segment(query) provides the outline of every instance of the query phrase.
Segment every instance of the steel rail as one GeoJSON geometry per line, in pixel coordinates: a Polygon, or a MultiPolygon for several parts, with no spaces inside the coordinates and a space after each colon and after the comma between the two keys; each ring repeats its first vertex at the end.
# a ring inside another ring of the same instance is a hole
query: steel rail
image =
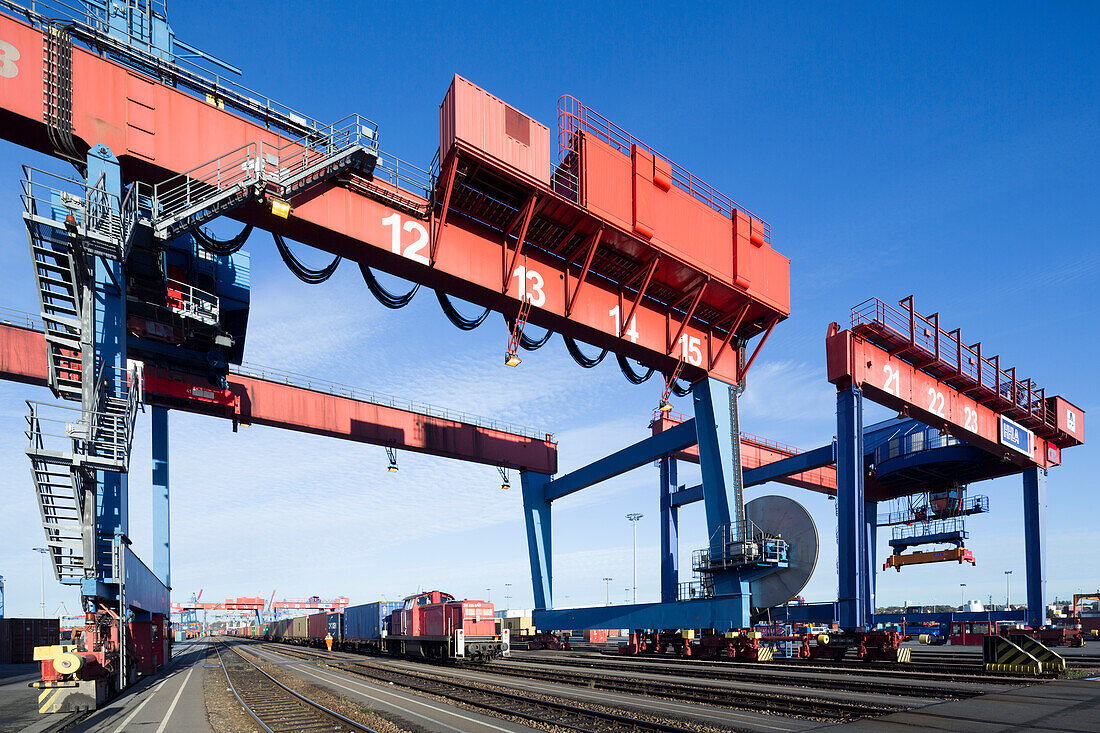
{"type": "MultiPolygon", "coordinates": [[[[650,673],[728,682],[746,682],[768,684],[781,684],[809,690],[818,689],[913,697],[923,697],[950,700],[967,698],[985,694],[981,691],[961,690],[949,685],[947,680],[930,680],[930,682],[944,682],[943,686],[915,686],[889,681],[796,677],[760,670],[737,672],[735,666],[728,670],[692,668],[690,664],[683,664],[674,669],[654,669],[650,673]]],[[[507,674],[516,674],[509,667],[520,665],[536,665],[547,664],[609,671],[632,672],[644,671],[646,664],[630,664],[635,660],[625,660],[619,663],[583,660],[583,659],[541,660],[512,658],[506,661],[498,660],[490,663],[489,669],[507,674]]],[[[534,678],[539,675],[533,671],[523,670],[523,675],[534,678]]]]}
{"type": "MultiPolygon", "coordinates": [[[[250,667],[249,671],[258,672],[262,677],[254,678],[253,682],[258,682],[269,689],[273,686],[290,696],[286,701],[290,705],[295,699],[310,707],[323,718],[327,718],[347,727],[351,730],[367,733],[378,733],[374,729],[350,719],[299,693],[277,680],[253,662],[249,660],[233,647],[223,642],[215,642],[214,648],[230,688],[236,698],[250,715],[269,733],[276,733],[284,728],[279,726],[279,721],[270,719],[266,722],[260,715],[242,696],[243,688],[240,693],[232,680],[228,668],[221,655],[220,647],[224,646],[250,667]],[[269,722],[277,727],[270,727],[269,722]]],[[[301,709],[297,704],[294,708],[301,709]]]]}
{"type": "Polygon", "coordinates": [[[422,693],[430,694],[503,715],[573,730],[588,731],[619,731],[624,729],[670,733],[686,733],[689,729],[665,723],[583,707],[572,704],[490,689],[438,676],[382,667],[311,649],[298,648],[287,650],[280,648],[277,653],[300,659],[312,658],[325,661],[328,667],[380,682],[392,684],[422,693]]]}

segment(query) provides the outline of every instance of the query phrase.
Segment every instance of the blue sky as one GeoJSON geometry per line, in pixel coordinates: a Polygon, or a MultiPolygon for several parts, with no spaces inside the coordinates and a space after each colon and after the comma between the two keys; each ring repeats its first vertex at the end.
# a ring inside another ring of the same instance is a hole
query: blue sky
{"type": "MultiPolygon", "coordinates": [[[[1100,190],[1099,8],[1091,3],[1003,4],[708,4],[695,7],[641,3],[439,4],[324,4],[191,2],[170,8],[177,36],[246,70],[242,83],[321,120],[359,112],[379,123],[384,150],[425,167],[438,146],[437,109],[453,73],[459,73],[553,128],[558,95],[570,93],[771,222],[774,246],[792,259],[792,315],[773,334],[753,369],[743,411],[744,430],[808,448],[828,442],[835,431],[834,392],[826,380],[823,341],[829,321],[845,323],[852,306],[873,295],[893,301],[915,292],[917,304],[1046,388],[1097,416],[1098,247],[1095,220],[1100,190]]],[[[502,492],[494,469],[402,453],[400,474],[387,474],[383,449],[254,427],[233,434],[226,422],[172,414],[173,578],[176,599],[205,588],[204,596],[348,594],[356,601],[398,597],[423,586],[500,601],[509,582],[512,607],[530,607],[531,595],[518,491],[502,492]]],[[[498,315],[469,335],[452,328],[426,291],[399,313],[378,306],[350,265],[321,287],[301,284],[287,272],[265,233],[249,242],[255,272],[247,360],[544,428],[559,438],[561,467],[567,471],[644,436],[659,385],[629,386],[611,360],[588,372],[573,364],[558,338],[512,371],[500,363],[508,333],[498,315]]],[[[638,526],[639,600],[658,597],[657,471],[648,466],[555,504],[555,593],[558,606],[604,602],[604,576],[613,577],[612,599],[625,601],[631,570],[630,510],[646,514],[638,526]]],[[[969,598],[1004,600],[1004,570],[1014,570],[1013,598],[1021,602],[1024,567],[1020,481],[1003,479],[971,488],[991,497],[992,512],[969,522],[977,568],[937,564],[879,576],[879,603],[958,602],[962,582],[969,598]]],[[[23,400],[49,398],[44,390],[0,382],[0,572],[7,580],[7,615],[37,614],[39,525],[23,445],[23,400]]],[[[1070,449],[1048,479],[1049,597],[1099,585],[1094,478],[1100,471],[1095,447],[1070,449]]],[[[0,306],[37,311],[17,194],[20,163],[44,160],[0,142],[0,306]]],[[[794,491],[817,521],[823,552],[805,595],[811,600],[832,600],[836,594],[833,504],[814,494],[794,491]]],[[[147,416],[136,439],[131,480],[131,531],[141,555],[148,556],[149,444],[147,416]]],[[[681,512],[681,577],[706,539],[701,506],[681,512]]],[[[49,581],[46,608],[77,607],[75,595],[49,581]]],[[[771,485],[749,495],[789,492],[771,485]]],[[[869,408],[868,422],[890,414],[869,408]]]]}

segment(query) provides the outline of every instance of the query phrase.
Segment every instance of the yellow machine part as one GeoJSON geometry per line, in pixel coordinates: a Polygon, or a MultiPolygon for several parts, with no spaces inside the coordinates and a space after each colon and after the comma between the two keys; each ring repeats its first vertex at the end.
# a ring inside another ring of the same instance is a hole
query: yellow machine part
{"type": "Polygon", "coordinates": [[[69,651],[62,654],[54,658],[52,664],[54,669],[60,674],[74,674],[80,670],[84,665],[84,661],[83,657],[76,653],[69,651]]]}
{"type": "Polygon", "coordinates": [[[54,645],[48,646],[35,647],[33,651],[33,661],[45,661],[55,659],[64,654],[76,652],[78,647],[74,645],[54,645]]]}

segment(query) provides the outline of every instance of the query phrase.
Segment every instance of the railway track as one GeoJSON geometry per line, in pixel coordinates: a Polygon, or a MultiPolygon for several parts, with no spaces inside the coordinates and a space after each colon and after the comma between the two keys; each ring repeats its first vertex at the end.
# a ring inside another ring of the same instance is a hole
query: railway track
{"type": "MultiPolygon", "coordinates": [[[[670,656],[644,656],[640,655],[627,658],[638,663],[674,663],[688,665],[709,665],[713,668],[761,669],[776,668],[844,674],[866,673],[881,677],[922,679],[927,681],[1026,684],[1051,675],[1020,677],[1010,677],[986,674],[980,656],[971,662],[948,663],[933,660],[902,663],[864,661],[855,659],[839,660],[820,660],[776,658],[768,662],[721,661],[683,658],[670,656]]],[[[580,658],[598,657],[620,659],[625,658],[615,653],[604,652],[597,655],[573,654],[569,656],[580,658]]],[[[1074,658],[1066,657],[1070,667],[1077,666],[1070,662],[1074,658]]]]}
{"type": "MultiPolygon", "coordinates": [[[[523,678],[605,691],[650,696],[723,708],[834,721],[882,715],[906,709],[905,705],[839,701],[827,697],[781,693],[769,694],[672,682],[611,677],[557,670],[528,671],[509,669],[496,664],[476,669],[486,674],[523,678]]],[[[424,684],[431,686],[441,685],[478,693],[487,693],[481,683],[469,684],[428,672],[411,672],[350,659],[336,654],[298,648],[285,649],[280,646],[279,653],[298,658],[325,661],[328,666],[373,679],[415,689],[424,684]]],[[[492,690],[494,695],[506,695],[525,700],[531,698],[492,690]]],[[[448,693],[441,696],[457,699],[448,693]]],[[[647,728],[656,731],[670,728],[647,728]]],[[[439,695],[431,689],[421,689],[439,695]]],[[[483,682],[489,686],[497,683],[483,682]]]]}
{"type": "Polygon", "coordinates": [[[356,731],[368,733],[376,733],[373,729],[345,717],[284,685],[241,654],[231,646],[219,641],[214,647],[231,691],[245,709],[267,733],[289,733],[299,731],[356,731]],[[223,657],[222,648],[228,653],[223,657]]]}
{"type": "Polygon", "coordinates": [[[437,675],[408,672],[349,659],[335,654],[300,648],[286,648],[280,645],[277,653],[299,659],[325,662],[328,668],[337,669],[372,680],[443,698],[479,709],[536,723],[549,724],[575,730],[597,733],[617,733],[621,731],[658,731],[666,733],[690,733],[691,729],[631,715],[621,714],[587,708],[569,703],[543,699],[464,683],[437,675]]]}
{"type": "MultiPolygon", "coordinates": [[[[920,680],[930,682],[944,682],[942,685],[916,685],[900,682],[849,679],[844,677],[826,678],[796,677],[765,670],[722,669],[713,665],[707,667],[673,663],[653,672],[700,679],[769,684],[781,684],[799,688],[834,689],[843,691],[949,700],[964,699],[985,693],[978,690],[962,690],[950,683],[956,680],[920,680]]],[[[487,669],[537,678],[542,674],[534,671],[510,670],[509,667],[521,665],[552,664],[596,670],[627,672],[644,671],[647,663],[631,664],[633,660],[625,662],[608,662],[596,660],[530,660],[513,658],[505,662],[494,662],[487,669]]],[[[1003,678],[983,678],[977,682],[1004,684],[1003,678]]]]}

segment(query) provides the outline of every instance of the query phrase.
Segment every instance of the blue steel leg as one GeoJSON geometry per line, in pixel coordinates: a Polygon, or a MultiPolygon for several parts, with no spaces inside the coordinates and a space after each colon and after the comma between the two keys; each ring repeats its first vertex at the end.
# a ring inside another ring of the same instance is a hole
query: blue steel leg
{"type": "Polygon", "coordinates": [[[866,579],[863,570],[866,560],[865,545],[866,541],[864,494],[863,438],[862,433],[862,396],[859,388],[853,387],[837,393],[837,493],[838,529],[838,610],[840,627],[850,630],[864,629],[868,621],[866,617],[866,579]]]}
{"type": "Polygon", "coordinates": [[[675,458],[665,458],[660,461],[661,490],[660,494],[661,558],[661,600],[666,603],[677,601],[678,595],[678,508],[671,505],[671,493],[676,490],[677,478],[677,467],[675,458]]]}
{"type": "Polygon", "coordinates": [[[151,411],[152,453],[152,521],[153,543],[153,572],[165,586],[170,587],[170,504],[169,481],[169,432],[168,409],[161,407],[153,407],[151,411]]]}
{"type": "Polygon", "coordinates": [[[1033,628],[1045,624],[1045,546],[1046,470],[1034,466],[1023,472],[1023,498],[1026,574],[1026,591],[1029,623],[1033,628]]]}
{"type": "Polygon", "coordinates": [[[743,513],[743,508],[737,505],[737,486],[739,482],[741,466],[736,464],[732,440],[733,428],[731,419],[729,385],[716,379],[707,378],[695,384],[692,391],[695,414],[703,492],[709,538],[722,527],[738,520],[743,513]]]}
{"type": "Polygon", "coordinates": [[[863,567],[864,581],[864,604],[865,622],[869,625],[873,625],[876,606],[877,546],[877,502],[867,500],[864,504],[865,548],[863,555],[865,562],[863,567]]]}
{"type": "Polygon", "coordinates": [[[550,479],[550,475],[529,471],[520,472],[525,521],[527,533],[535,608],[549,610],[553,608],[552,595],[552,559],[551,504],[545,499],[545,487],[550,479]]]}
{"type": "MultiPolygon", "coordinates": [[[[109,396],[124,398],[126,393],[126,309],[123,268],[120,262],[96,257],[94,269],[94,339],[97,370],[103,367],[107,382],[106,388],[109,396]]],[[[98,471],[97,530],[99,545],[97,553],[97,577],[102,580],[110,569],[110,553],[104,551],[106,543],[118,533],[128,534],[128,483],[126,473],[98,471]]],[[[116,216],[120,215],[119,204],[122,192],[120,167],[117,159],[109,149],[98,144],[89,151],[87,179],[91,185],[102,181],[103,190],[110,195],[104,204],[112,207],[116,216]]]]}

